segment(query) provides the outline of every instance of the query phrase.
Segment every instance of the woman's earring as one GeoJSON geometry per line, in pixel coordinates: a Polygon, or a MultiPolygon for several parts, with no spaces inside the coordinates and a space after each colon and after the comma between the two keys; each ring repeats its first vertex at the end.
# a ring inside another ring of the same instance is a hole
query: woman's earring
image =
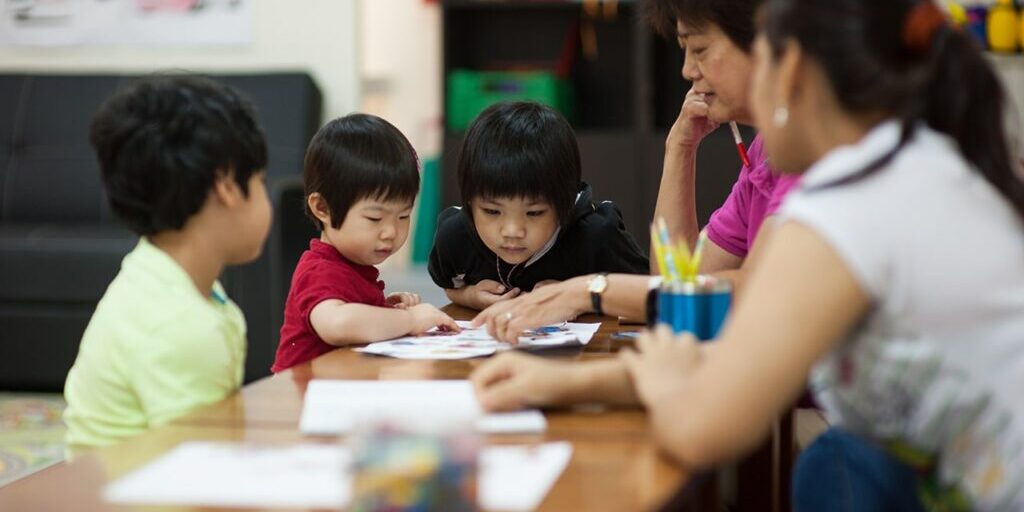
{"type": "Polygon", "coordinates": [[[774,124],[777,128],[781,128],[785,126],[788,122],[789,116],[789,112],[788,108],[784,107],[777,107],[774,112],[773,120],[774,124]]]}

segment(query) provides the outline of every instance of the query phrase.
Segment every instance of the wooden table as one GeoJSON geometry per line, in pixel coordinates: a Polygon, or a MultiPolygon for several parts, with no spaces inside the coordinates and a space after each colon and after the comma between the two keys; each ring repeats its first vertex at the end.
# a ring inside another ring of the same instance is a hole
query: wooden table
{"type": "MultiPolygon", "coordinates": [[[[311,438],[300,435],[298,425],[305,388],[312,378],[349,379],[464,379],[481,360],[459,361],[406,361],[362,355],[343,348],[277,375],[257,381],[218,403],[198,409],[164,427],[157,428],[113,447],[96,450],[67,463],[59,464],[0,490],[0,511],[42,510],[121,510],[100,500],[103,485],[147,463],[181,443],[193,440],[222,440],[277,443],[313,442],[336,442],[331,438],[311,438]]],[[[607,410],[591,407],[545,413],[550,427],[545,433],[533,435],[493,435],[486,438],[490,444],[533,443],[560,440],[572,441],[574,450],[572,460],[542,504],[540,510],[650,510],[663,504],[685,481],[683,472],[660,455],[652,441],[645,413],[639,410],[607,410]]],[[[620,327],[614,318],[583,317],[578,321],[602,321],[602,327],[585,349],[548,355],[575,361],[608,357],[622,345],[610,339],[611,333],[633,327],[620,327]]],[[[456,318],[468,319],[473,312],[450,306],[446,310],[456,318]]],[[[162,506],[159,510],[191,510],[162,506]]]]}

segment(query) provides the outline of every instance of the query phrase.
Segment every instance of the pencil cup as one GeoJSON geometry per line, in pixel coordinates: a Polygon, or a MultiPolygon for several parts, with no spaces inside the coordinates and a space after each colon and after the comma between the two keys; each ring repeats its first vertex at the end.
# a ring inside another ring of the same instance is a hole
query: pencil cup
{"type": "Polygon", "coordinates": [[[674,282],[664,283],[658,291],[657,300],[657,323],[670,326],[675,334],[688,332],[701,341],[711,340],[716,337],[729,311],[732,296],[730,283],[705,276],[699,276],[695,282],[674,282]]]}
{"type": "Polygon", "coordinates": [[[358,434],[353,441],[353,502],[350,510],[361,512],[406,511],[448,511],[465,512],[477,510],[477,461],[481,444],[479,436],[471,429],[457,431],[437,432],[411,431],[404,427],[392,425],[378,425],[358,434]]]}

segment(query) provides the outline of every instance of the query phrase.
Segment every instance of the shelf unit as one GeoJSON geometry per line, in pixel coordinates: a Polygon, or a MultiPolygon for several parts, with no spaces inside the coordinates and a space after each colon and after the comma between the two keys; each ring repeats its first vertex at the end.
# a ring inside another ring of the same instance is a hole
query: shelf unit
{"type": "MultiPolygon", "coordinates": [[[[584,179],[593,186],[596,200],[614,200],[622,209],[628,230],[646,247],[660,179],[665,137],[679,110],[684,93],[690,87],[681,77],[682,54],[673,42],[656,37],[643,18],[640,6],[634,2],[619,2],[616,17],[590,19],[597,48],[596,58],[588,59],[578,45],[570,76],[575,98],[574,126],[580,147],[584,179]]],[[[443,0],[443,81],[452,69],[496,69],[555,61],[574,25],[585,16],[581,2],[559,1],[443,0]]],[[[697,196],[698,218],[702,224],[725,199],[741,166],[728,130],[719,130],[703,141],[698,158],[697,196]]],[[[459,194],[455,176],[458,154],[463,138],[462,133],[445,130],[442,158],[442,205],[459,204],[459,194]]]]}

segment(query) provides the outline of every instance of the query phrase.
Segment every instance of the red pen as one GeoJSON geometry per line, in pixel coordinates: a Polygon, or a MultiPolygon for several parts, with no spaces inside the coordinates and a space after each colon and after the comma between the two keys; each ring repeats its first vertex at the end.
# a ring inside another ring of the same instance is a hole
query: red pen
{"type": "Polygon", "coordinates": [[[738,153],[744,165],[750,168],[751,166],[745,145],[737,125],[734,121],[730,121],[729,125],[732,132],[738,153]]]}

